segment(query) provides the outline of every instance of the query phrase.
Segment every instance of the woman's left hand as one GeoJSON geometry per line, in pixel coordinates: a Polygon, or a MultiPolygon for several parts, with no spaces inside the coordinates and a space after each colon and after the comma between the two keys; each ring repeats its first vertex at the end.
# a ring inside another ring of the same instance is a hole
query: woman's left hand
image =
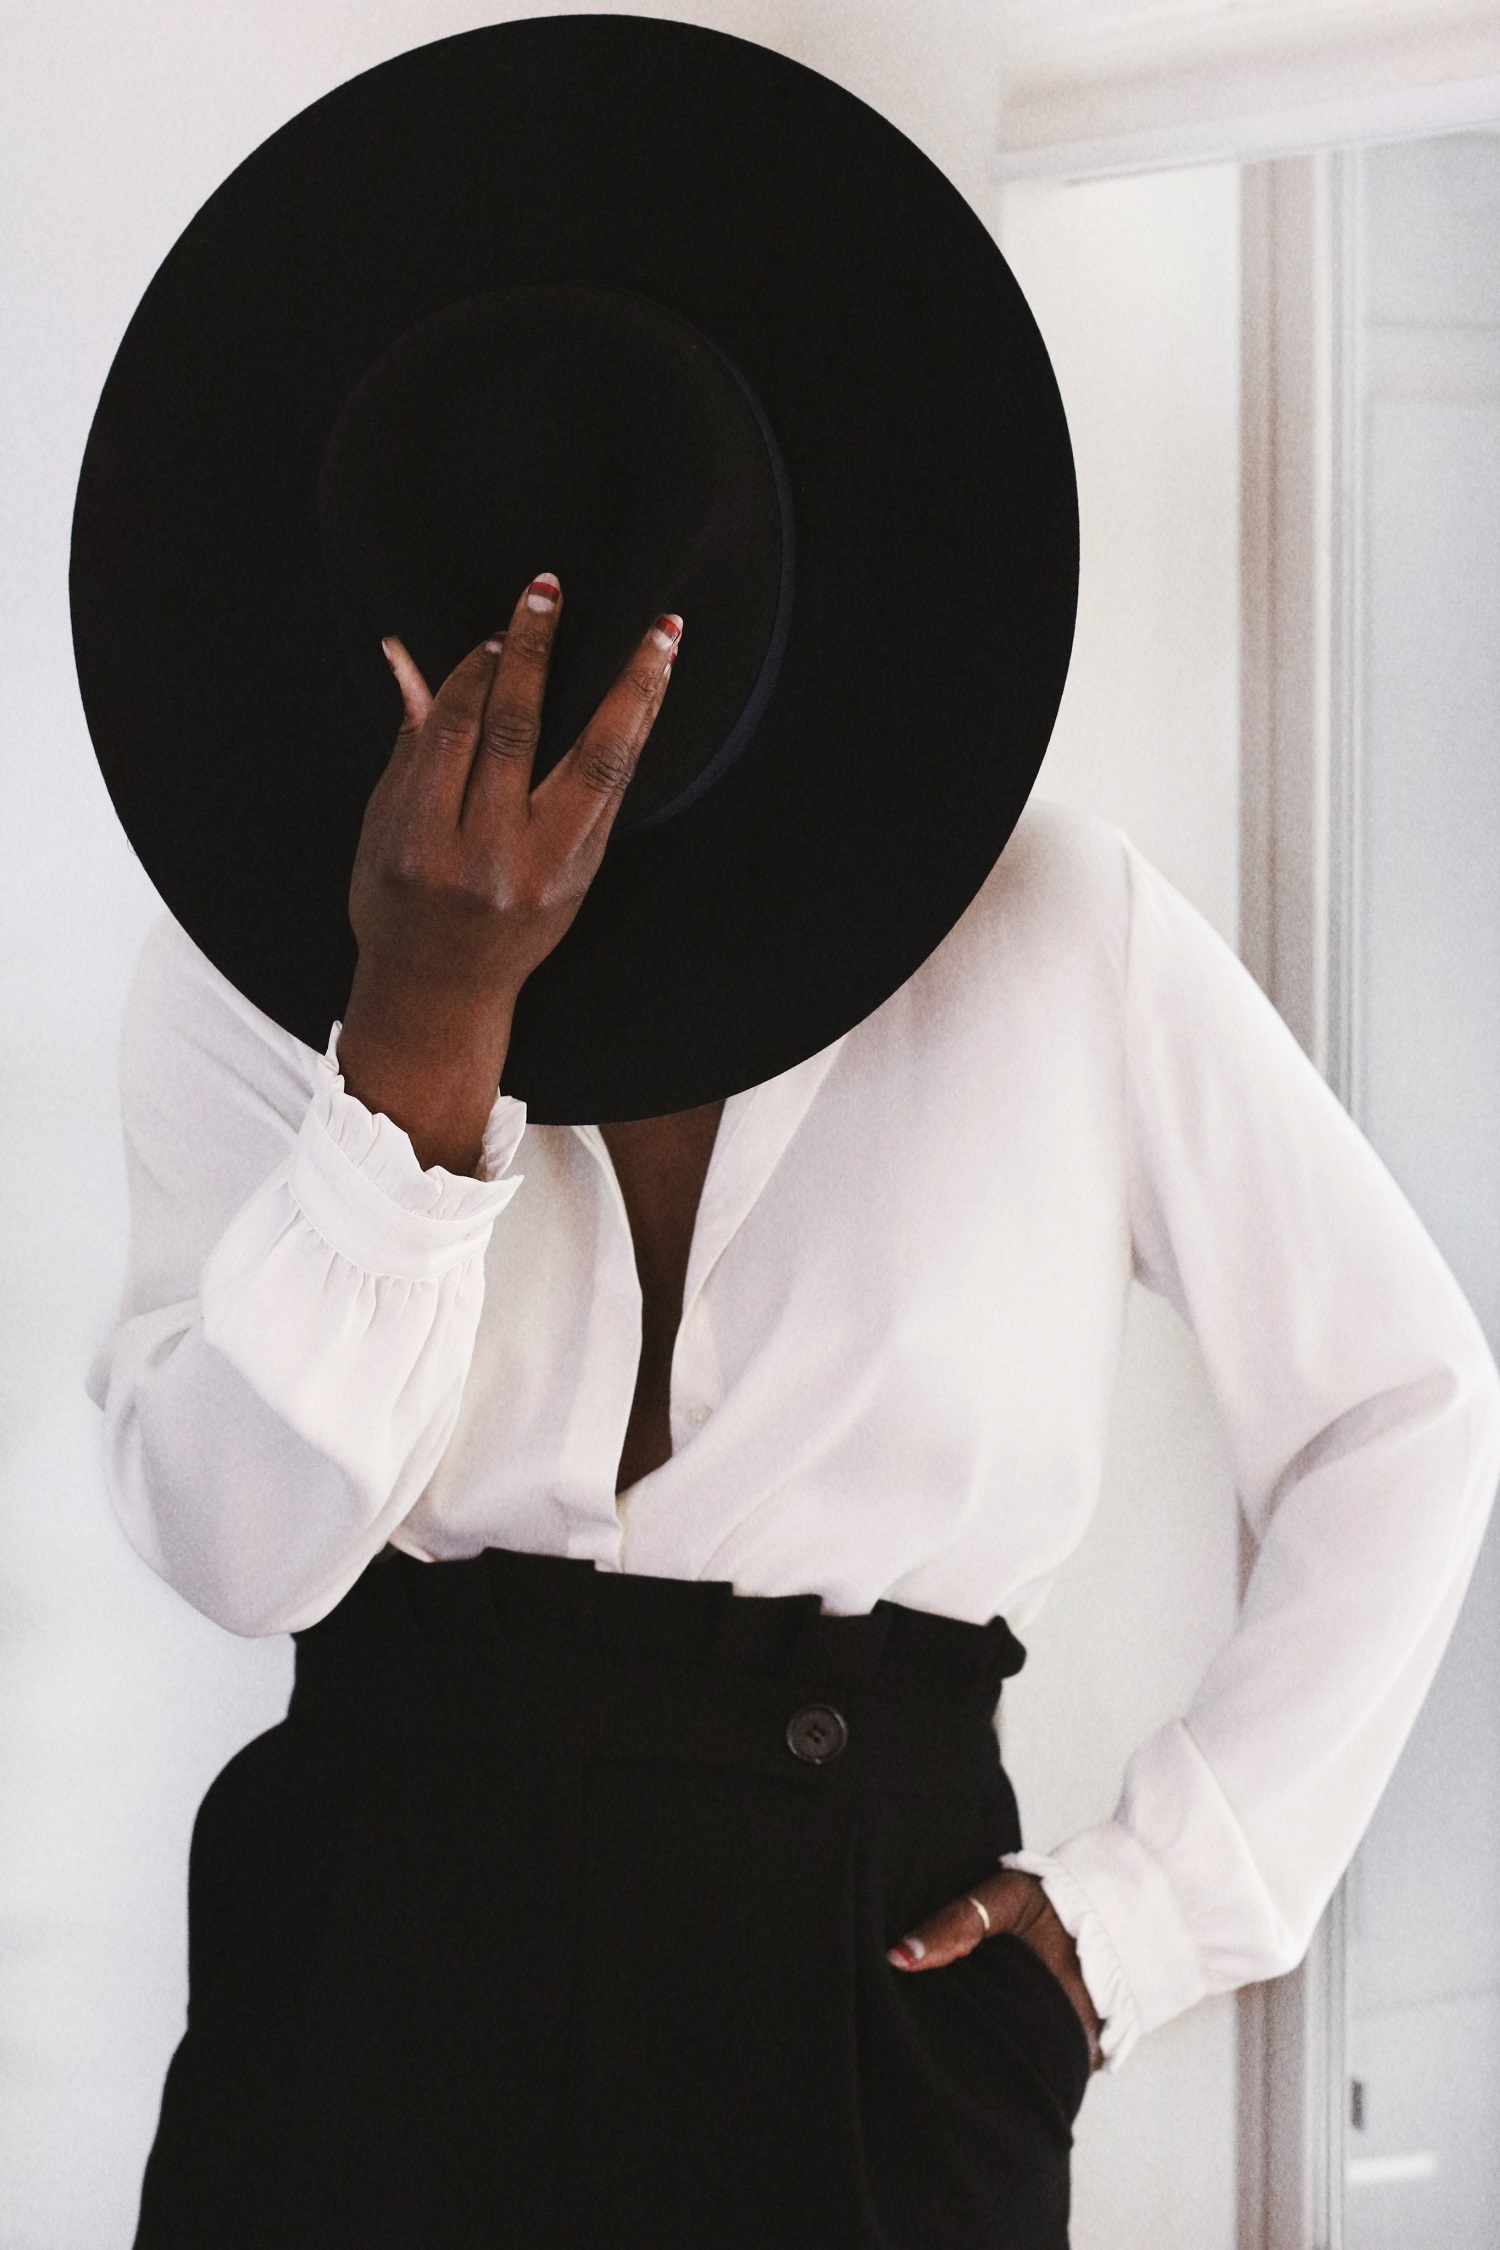
{"type": "Polygon", "coordinates": [[[1092,2069],[1097,2070],[1103,2061],[1100,2045],[1101,2022],[1083,1981],[1075,1945],[1036,1878],[1009,1868],[975,1885],[971,1893],[942,1907],[891,1948],[888,1957],[895,1967],[913,1973],[937,1969],[967,1954],[988,1937],[1008,1932],[1028,1944],[1060,1983],[1078,2015],[1088,2041],[1092,2069]],[[973,1901],[977,1899],[990,1919],[988,1930],[973,1901]]]}

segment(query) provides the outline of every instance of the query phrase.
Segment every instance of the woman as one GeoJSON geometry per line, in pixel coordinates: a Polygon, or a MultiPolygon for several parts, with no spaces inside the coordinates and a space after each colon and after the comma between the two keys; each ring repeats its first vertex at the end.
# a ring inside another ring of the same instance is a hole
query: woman
{"type": "MultiPolygon", "coordinates": [[[[934,460],[897,526],[974,517],[946,574],[916,544],[894,608],[818,642],[805,623],[881,528],[844,482],[841,553],[820,552],[811,455],[798,485],[800,642],[786,639],[791,521],[766,418],[734,373],[719,426],[746,498],[725,536],[726,627],[761,604],[747,669],[699,642],[726,679],[721,748],[761,711],[756,758],[678,951],[709,954],[735,1006],[693,1015],[694,968],[646,937],[667,848],[607,859],[606,843],[667,743],[687,601],[641,631],[626,666],[548,771],[537,760],[565,654],[559,574],[532,577],[508,620],[430,685],[401,637],[384,642],[405,718],[363,822],[349,899],[359,962],[325,1057],[250,999],[172,922],[149,942],[126,1029],[125,1104],[135,1217],[132,1269],[105,1395],[110,1492],[134,1545],[189,1601],[232,1631],[298,1636],[290,1716],[231,1760],[199,1812],[190,1873],[190,2005],[143,2191],[139,2245],[785,2245],[787,2250],[1062,2250],[1070,2125],[1092,2069],[1204,1995],[1293,1965],[1377,1798],[1452,1627],[1500,1469],[1500,1385],[1474,1319],[1405,1202],[1229,951],[1115,831],[1038,805],[1015,819],[988,796],[984,726],[961,792],[941,763],[955,671],[991,712],[997,664],[1022,700],[1056,635],[967,631],[991,567],[1017,606],[1065,548],[988,468],[979,414],[958,481],[934,460]],[[1025,1851],[992,1720],[1028,1618],[1092,1512],[1131,1277],[1168,1295],[1196,1330],[1261,1552],[1241,1623],[1185,1714],[1137,1750],[1116,1817],[1042,1856],[1025,1851]],[[680,1085],[675,1056],[720,1056],[762,994],[770,1028],[801,1021],[857,904],[875,897],[848,989],[888,924],[907,929],[905,966],[775,1070],[703,1063],[711,1098],[528,1116],[507,1085],[536,1071],[539,991],[562,1071],[616,1036],[595,995],[628,1012],[614,1084],[680,1085]],[[750,956],[836,900],[794,983],[733,952],[736,821],[777,783],[766,731],[822,669],[829,713],[863,714],[820,854],[796,855],[823,750],[817,727],[741,930],[750,956]],[[936,816],[954,860],[987,844],[987,879],[948,901],[936,816]],[[853,837],[872,838],[880,885],[847,883],[853,837]]],[[[363,498],[386,455],[356,432],[324,452],[324,557],[375,552],[363,498]]],[[[892,383],[900,333],[868,368],[831,394],[843,421],[892,383]]],[[[486,39],[561,41],[634,41],[617,26],[509,26],[486,39]]],[[[903,299],[884,233],[880,286],[910,314],[938,257],[927,234],[903,299]]],[[[707,35],[649,26],[641,50],[660,71],[707,35]]],[[[746,104],[735,97],[667,105],[726,135],[746,104]]],[[[317,732],[286,690],[263,754],[317,732]]],[[[495,444],[498,477],[548,440],[525,393],[528,441],[495,444]]],[[[663,811],[722,788],[717,750],[663,811]]],[[[388,429],[454,428],[399,399],[388,429]]],[[[812,132],[777,144],[777,181],[812,132]]]]}
{"type": "Polygon", "coordinates": [[[1496,1473],[1496,1380],[1470,1314],[1394,1188],[1222,943],[1110,831],[1039,808],[1026,817],[977,905],[911,982],[829,1054],[732,1104],[753,1172],[729,1173],[721,1104],[580,1136],[494,1099],[516,994],[574,915],[673,672],[682,620],[659,618],[572,753],[533,791],[529,770],[562,595],[547,573],[433,696],[399,640],[387,644],[407,716],[362,834],[351,899],[361,955],[346,1020],[322,1065],[238,998],[169,924],[147,955],[126,1061],[138,1206],[136,1312],[118,1339],[109,1396],[112,1489],[133,1540],[192,1601],[237,1632],[300,1632],[293,1717],[233,1760],[205,1805],[194,1842],[192,2008],[147,2182],[140,2241],[730,2241],[1061,2244],[1066,2238],[1066,2122],[1101,2054],[1208,1991],[1291,1966],[1392,1761],[1459,1601],[1496,1473]],[[1194,1321],[1265,1546],[1245,1618],[1187,1716],[1137,1753],[1119,1818],[1043,1862],[1023,1855],[985,1721],[1018,1652],[979,1621],[1027,1612],[1091,1505],[1131,1261],[1194,1321]],[[618,1698],[684,1675],[765,1691],[765,1726],[700,1741],[703,1706],[672,1701],[620,1732],[566,1704],[598,1631],[546,1567],[481,1588],[484,1546],[596,1559],[625,1591],[682,1577],[684,1595],[785,1613],[785,1589],[823,1594],[822,1646],[705,1640],[692,1604],[606,1620],[618,1698]],[[869,1653],[838,1640],[893,1600],[953,1635],[888,1651],[889,1762],[850,1807],[799,1786],[850,1756],[869,1653]],[[500,1685],[498,1615],[531,1668],[500,1685]],[[424,1634],[455,1668],[419,1685],[424,1634]]]}

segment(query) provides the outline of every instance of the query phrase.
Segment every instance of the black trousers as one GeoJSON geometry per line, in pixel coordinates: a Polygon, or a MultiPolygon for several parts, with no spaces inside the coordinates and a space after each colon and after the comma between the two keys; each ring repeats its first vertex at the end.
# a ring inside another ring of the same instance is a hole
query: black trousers
{"type": "Polygon", "coordinates": [[[436,1566],[383,1556],[325,1621],[300,1635],[289,1716],[230,1760],[199,1809],[190,1858],[190,2004],[145,2176],[137,2250],[730,2250],[1066,2250],[1070,2129],[1088,2079],[1087,2043],[1066,1994],[1027,1946],[1002,1935],[940,1971],[898,1972],[885,1948],[925,1914],[989,1873],[1020,1833],[992,1722],[1001,1683],[1025,1654],[1000,1618],[981,1628],[883,1603],[865,1617],[825,1618],[816,1598],[741,1598],[725,1586],[598,1573],[588,1564],[495,1551],[436,1566]]]}

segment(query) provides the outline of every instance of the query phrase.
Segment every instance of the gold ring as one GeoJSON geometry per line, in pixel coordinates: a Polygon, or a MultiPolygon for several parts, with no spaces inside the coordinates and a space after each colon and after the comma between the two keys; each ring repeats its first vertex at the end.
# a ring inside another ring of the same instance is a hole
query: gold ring
{"type": "Polygon", "coordinates": [[[990,1915],[980,1900],[971,1894],[965,1894],[966,1902],[972,1905],[980,1917],[986,1934],[990,1933],[992,1927],[990,1915]]]}

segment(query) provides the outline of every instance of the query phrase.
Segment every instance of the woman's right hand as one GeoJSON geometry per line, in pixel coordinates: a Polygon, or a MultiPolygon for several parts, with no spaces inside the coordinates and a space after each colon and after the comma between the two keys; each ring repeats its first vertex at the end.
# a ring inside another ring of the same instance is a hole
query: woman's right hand
{"type": "Polygon", "coordinates": [[[530,779],[562,590],[549,572],[531,582],[516,605],[509,627],[464,657],[433,697],[407,650],[394,638],[384,643],[406,710],[391,759],[368,803],[351,882],[350,914],[360,952],[337,1054],[347,1090],[406,1129],[421,1165],[473,1172],[508,1047],[513,1007],[523,981],[562,938],[597,870],[616,812],[662,700],[681,632],[681,618],[658,617],[574,745],[534,790],[530,779]]]}

